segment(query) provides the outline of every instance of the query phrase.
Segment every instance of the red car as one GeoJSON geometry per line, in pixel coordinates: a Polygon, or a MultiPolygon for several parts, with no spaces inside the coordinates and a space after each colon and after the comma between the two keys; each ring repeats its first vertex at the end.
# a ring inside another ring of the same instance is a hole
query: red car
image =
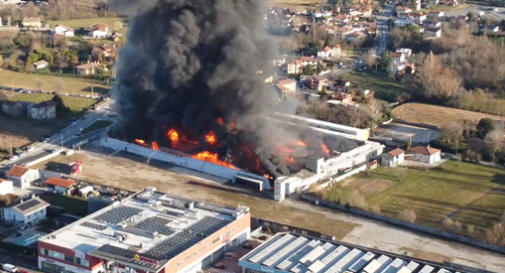
{"type": "Polygon", "coordinates": [[[19,273],[30,273],[28,271],[21,269],[20,269],[16,272],[19,273]]]}

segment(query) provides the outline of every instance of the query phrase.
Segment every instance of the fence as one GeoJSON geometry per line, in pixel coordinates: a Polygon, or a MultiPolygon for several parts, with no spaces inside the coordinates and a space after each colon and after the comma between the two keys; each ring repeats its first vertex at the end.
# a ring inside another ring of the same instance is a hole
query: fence
{"type": "Polygon", "coordinates": [[[427,227],[393,218],[386,216],[374,214],[374,213],[351,207],[320,199],[316,197],[307,195],[302,195],[301,199],[311,203],[319,204],[324,207],[352,213],[364,217],[390,224],[415,231],[424,233],[430,235],[437,236],[437,237],[462,243],[472,246],[500,253],[505,255],[505,248],[480,241],[456,234],[438,230],[433,228],[427,227]]]}

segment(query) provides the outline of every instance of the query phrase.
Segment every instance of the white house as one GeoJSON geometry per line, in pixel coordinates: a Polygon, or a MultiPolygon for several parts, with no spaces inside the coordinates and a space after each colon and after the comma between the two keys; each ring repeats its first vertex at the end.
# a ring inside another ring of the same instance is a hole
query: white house
{"type": "Polygon", "coordinates": [[[401,49],[397,49],[396,52],[399,53],[403,53],[406,57],[410,57],[412,54],[412,50],[409,48],[399,48],[401,49]]]}
{"type": "Polygon", "coordinates": [[[328,46],[327,46],[323,49],[322,50],[317,52],[317,57],[320,58],[327,60],[338,56],[340,53],[340,45],[336,45],[336,46],[332,48],[328,46]]]}
{"type": "Polygon", "coordinates": [[[381,165],[391,167],[396,167],[400,165],[404,162],[404,154],[405,154],[404,150],[400,149],[401,148],[397,148],[395,149],[382,155],[382,158],[381,165]]]}
{"type": "Polygon", "coordinates": [[[278,89],[279,94],[282,99],[290,98],[294,97],[296,93],[296,89],[297,81],[293,79],[286,79],[279,81],[276,85],[277,91],[278,89]]]}
{"type": "Polygon", "coordinates": [[[46,219],[47,209],[50,205],[46,202],[38,198],[33,198],[26,201],[22,201],[16,205],[2,209],[3,219],[5,222],[19,223],[26,226],[32,227],[37,223],[41,221],[46,219]]]}
{"type": "Polygon", "coordinates": [[[57,35],[62,35],[66,37],[74,37],[74,29],[67,27],[63,25],[58,25],[55,27],[54,34],[57,35]]]}
{"type": "Polygon", "coordinates": [[[30,183],[40,178],[40,174],[38,170],[30,169],[25,167],[17,166],[13,166],[7,173],[7,177],[12,181],[14,186],[19,188],[24,189],[30,186],[30,183]]]}
{"type": "Polygon", "coordinates": [[[0,195],[12,194],[13,190],[13,183],[12,181],[0,179],[0,195]]]}
{"type": "Polygon", "coordinates": [[[49,64],[48,63],[48,62],[44,60],[39,60],[41,61],[34,62],[33,65],[33,69],[36,70],[47,68],[49,64]]]}
{"type": "Polygon", "coordinates": [[[417,146],[409,149],[406,151],[413,154],[413,160],[419,161],[424,163],[431,164],[437,162],[441,159],[441,150],[433,148],[428,145],[429,146],[417,146]]]}
{"type": "Polygon", "coordinates": [[[57,177],[53,177],[44,181],[44,185],[53,190],[53,192],[63,194],[68,194],[77,184],[75,181],[64,179],[57,177]]]}
{"type": "Polygon", "coordinates": [[[416,19],[412,17],[402,17],[404,18],[397,17],[399,18],[395,18],[395,22],[394,20],[395,26],[402,27],[400,26],[411,25],[416,24],[416,19]]]}
{"type": "Polygon", "coordinates": [[[394,64],[400,63],[404,63],[405,61],[405,54],[401,52],[391,52],[390,55],[394,64]]]}
{"type": "Polygon", "coordinates": [[[91,29],[91,36],[94,38],[104,38],[107,36],[108,32],[108,28],[106,25],[100,24],[96,24],[98,25],[94,25],[91,29]]]}
{"type": "Polygon", "coordinates": [[[437,18],[442,19],[444,17],[445,13],[441,11],[431,11],[428,13],[428,17],[431,18],[437,18]]]}
{"type": "Polygon", "coordinates": [[[424,35],[427,37],[437,37],[437,38],[441,37],[441,28],[427,28],[426,30],[425,28],[424,35]]]}

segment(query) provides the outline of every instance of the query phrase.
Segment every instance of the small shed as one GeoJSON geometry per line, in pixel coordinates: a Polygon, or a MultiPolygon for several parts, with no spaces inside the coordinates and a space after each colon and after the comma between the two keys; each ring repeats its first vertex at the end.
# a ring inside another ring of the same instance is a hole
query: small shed
{"type": "Polygon", "coordinates": [[[396,148],[382,155],[382,158],[381,165],[391,167],[396,167],[400,165],[404,162],[404,159],[405,151],[399,148],[396,148]]]}
{"type": "Polygon", "coordinates": [[[48,62],[44,60],[39,60],[41,61],[34,62],[33,65],[34,70],[37,70],[47,68],[49,64],[48,63],[48,62]]]}
{"type": "Polygon", "coordinates": [[[44,181],[44,185],[50,189],[57,193],[64,194],[71,194],[71,193],[77,184],[78,183],[72,180],[69,180],[57,177],[53,177],[44,181]]]}

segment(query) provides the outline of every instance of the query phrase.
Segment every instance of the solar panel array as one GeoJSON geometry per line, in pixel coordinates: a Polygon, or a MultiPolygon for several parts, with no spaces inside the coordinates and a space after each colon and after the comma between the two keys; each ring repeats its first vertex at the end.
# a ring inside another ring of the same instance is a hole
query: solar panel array
{"type": "Polygon", "coordinates": [[[118,224],[138,214],[143,211],[142,209],[126,206],[120,206],[112,209],[94,218],[96,221],[111,224],[118,224]]]}
{"type": "Polygon", "coordinates": [[[171,221],[167,219],[159,217],[150,217],[146,219],[137,224],[136,227],[142,229],[150,231],[155,231],[161,234],[169,236],[175,232],[174,230],[166,226],[166,225],[170,223],[171,221]]]}
{"type": "Polygon", "coordinates": [[[412,258],[406,256],[398,257],[378,251],[373,250],[369,251],[357,247],[347,246],[326,240],[313,238],[295,233],[278,234],[269,241],[251,252],[248,257],[238,263],[247,269],[251,269],[250,264],[266,267],[270,270],[273,269],[291,273],[332,273],[355,272],[380,273],[461,273],[455,270],[446,269],[441,266],[428,265],[418,261],[408,261],[412,258]],[[241,263],[247,261],[247,263],[241,263]]]}
{"type": "Polygon", "coordinates": [[[179,233],[174,235],[158,244],[145,253],[144,254],[155,259],[160,260],[170,259],[182,252],[229,224],[230,221],[212,217],[204,217],[199,221],[179,233]]]}
{"type": "Polygon", "coordinates": [[[26,210],[34,206],[36,206],[40,204],[40,202],[38,200],[34,199],[31,200],[17,206],[17,208],[21,210],[22,211],[26,210]]]}
{"type": "Polygon", "coordinates": [[[104,245],[98,248],[98,250],[104,252],[118,256],[130,259],[133,259],[137,252],[130,250],[118,247],[108,244],[106,245],[104,245]]]}
{"type": "Polygon", "coordinates": [[[81,226],[89,228],[100,231],[105,230],[107,227],[106,226],[93,223],[89,222],[85,222],[81,224],[81,226]]]}

